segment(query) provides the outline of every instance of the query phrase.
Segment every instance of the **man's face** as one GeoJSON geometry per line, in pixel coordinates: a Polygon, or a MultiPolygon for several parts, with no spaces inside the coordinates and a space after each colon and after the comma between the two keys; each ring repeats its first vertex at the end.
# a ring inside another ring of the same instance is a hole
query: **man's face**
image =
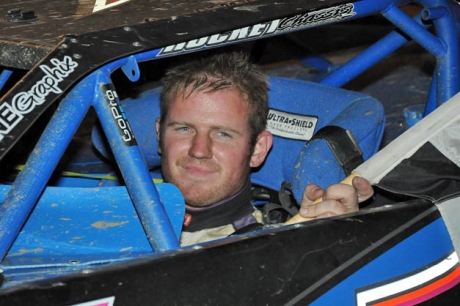
{"type": "MultiPolygon", "coordinates": [[[[160,150],[162,155],[162,169],[165,179],[178,187],[184,196],[187,204],[191,206],[201,207],[208,206],[235,194],[242,188],[248,178],[250,166],[259,166],[258,162],[253,160],[251,152],[250,140],[251,136],[248,121],[248,103],[243,100],[239,92],[234,89],[226,89],[208,93],[196,91],[184,99],[183,95],[179,94],[169,105],[169,110],[165,119],[162,143],[160,150]]],[[[157,132],[159,129],[159,122],[157,118],[157,132]]]]}

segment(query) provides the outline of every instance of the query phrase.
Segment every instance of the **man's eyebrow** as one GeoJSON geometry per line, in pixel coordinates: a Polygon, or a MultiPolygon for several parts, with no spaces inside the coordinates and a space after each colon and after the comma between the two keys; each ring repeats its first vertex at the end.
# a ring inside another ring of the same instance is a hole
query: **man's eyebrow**
{"type": "Polygon", "coordinates": [[[189,126],[194,126],[190,124],[185,122],[177,121],[172,121],[174,122],[170,122],[165,126],[169,127],[178,125],[189,126]]]}

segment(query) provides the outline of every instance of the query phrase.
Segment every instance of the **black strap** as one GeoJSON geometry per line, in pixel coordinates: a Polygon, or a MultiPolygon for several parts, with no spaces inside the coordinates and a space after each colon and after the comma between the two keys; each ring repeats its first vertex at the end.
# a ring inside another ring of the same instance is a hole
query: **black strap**
{"type": "Polygon", "coordinates": [[[259,230],[263,228],[263,225],[259,223],[252,223],[242,228],[237,230],[232,234],[230,236],[242,234],[251,232],[259,230]]]}
{"type": "Polygon", "coordinates": [[[291,184],[287,182],[283,182],[279,191],[276,191],[262,187],[257,186],[253,186],[252,195],[252,200],[261,200],[269,202],[262,205],[258,208],[262,213],[263,223],[268,225],[282,223],[294,216],[298,211],[298,207],[292,193],[292,189],[291,184]]]}
{"type": "Polygon", "coordinates": [[[328,145],[335,156],[337,160],[344,170],[345,174],[348,175],[357,167],[364,162],[362,152],[353,135],[350,130],[346,130],[341,127],[337,126],[326,126],[321,129],[313,136],[312,140],[317,139],[324,139],[327,141],[328,145]]]}

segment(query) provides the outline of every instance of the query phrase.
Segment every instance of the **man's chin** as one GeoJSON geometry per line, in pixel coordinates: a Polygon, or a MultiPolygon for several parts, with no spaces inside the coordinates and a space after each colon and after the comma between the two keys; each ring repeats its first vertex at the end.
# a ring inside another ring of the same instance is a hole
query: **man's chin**
{"type": "Polygon", "coordinates": [[[215,203],[204,202],[201,202],[197,199],[195,199],[189,200],[185,199],[186,204],[188,207],[195,208],[203,208],[211,206],[215,203]]]}
{"type": "Polygon", "coordinates": [[[198,190],[194,190],[193,192],[185,193],[183,193],[184,198],[187,205],[191,207],[200,208],[206,207],[214,204],[222,200],[220,199],[222,198],[214,196],[216,195],[215,190],[213,192],[213,188],[209,188],[211,189],[203,190],[199,190],[202,192],[198,192],[198,190]]]}
{"type": "Polygon", "coordinates": [[[239,186],[235,186],[228,184],[224,184],[219,180],[215,178],[211,180],[206,180],[203,182],[199,180],[182,180],[176,183],[172,182],[181,192],[184,197],[185,202],[188,206],[193,207],[201,208],[213,205],[231,196],[237,192],[243,187],[239,186]]]}

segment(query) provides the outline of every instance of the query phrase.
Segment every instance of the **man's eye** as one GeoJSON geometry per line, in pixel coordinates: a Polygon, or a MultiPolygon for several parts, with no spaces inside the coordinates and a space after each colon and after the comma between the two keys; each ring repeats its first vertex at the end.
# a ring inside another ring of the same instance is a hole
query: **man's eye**
{"type": "Polygon", "coordinates": [[[217,134],[219,134],[219,136],[223,137],[227,137],[231,138],[232,136],[228,133],[221,131],[217,134]]]}
{"type": "Polygon", "coordinates": [[[179,127],[175,128],[176,131],[181,132],[186,132],[190,130],[190,127],[184,126],[179,127]]]}

